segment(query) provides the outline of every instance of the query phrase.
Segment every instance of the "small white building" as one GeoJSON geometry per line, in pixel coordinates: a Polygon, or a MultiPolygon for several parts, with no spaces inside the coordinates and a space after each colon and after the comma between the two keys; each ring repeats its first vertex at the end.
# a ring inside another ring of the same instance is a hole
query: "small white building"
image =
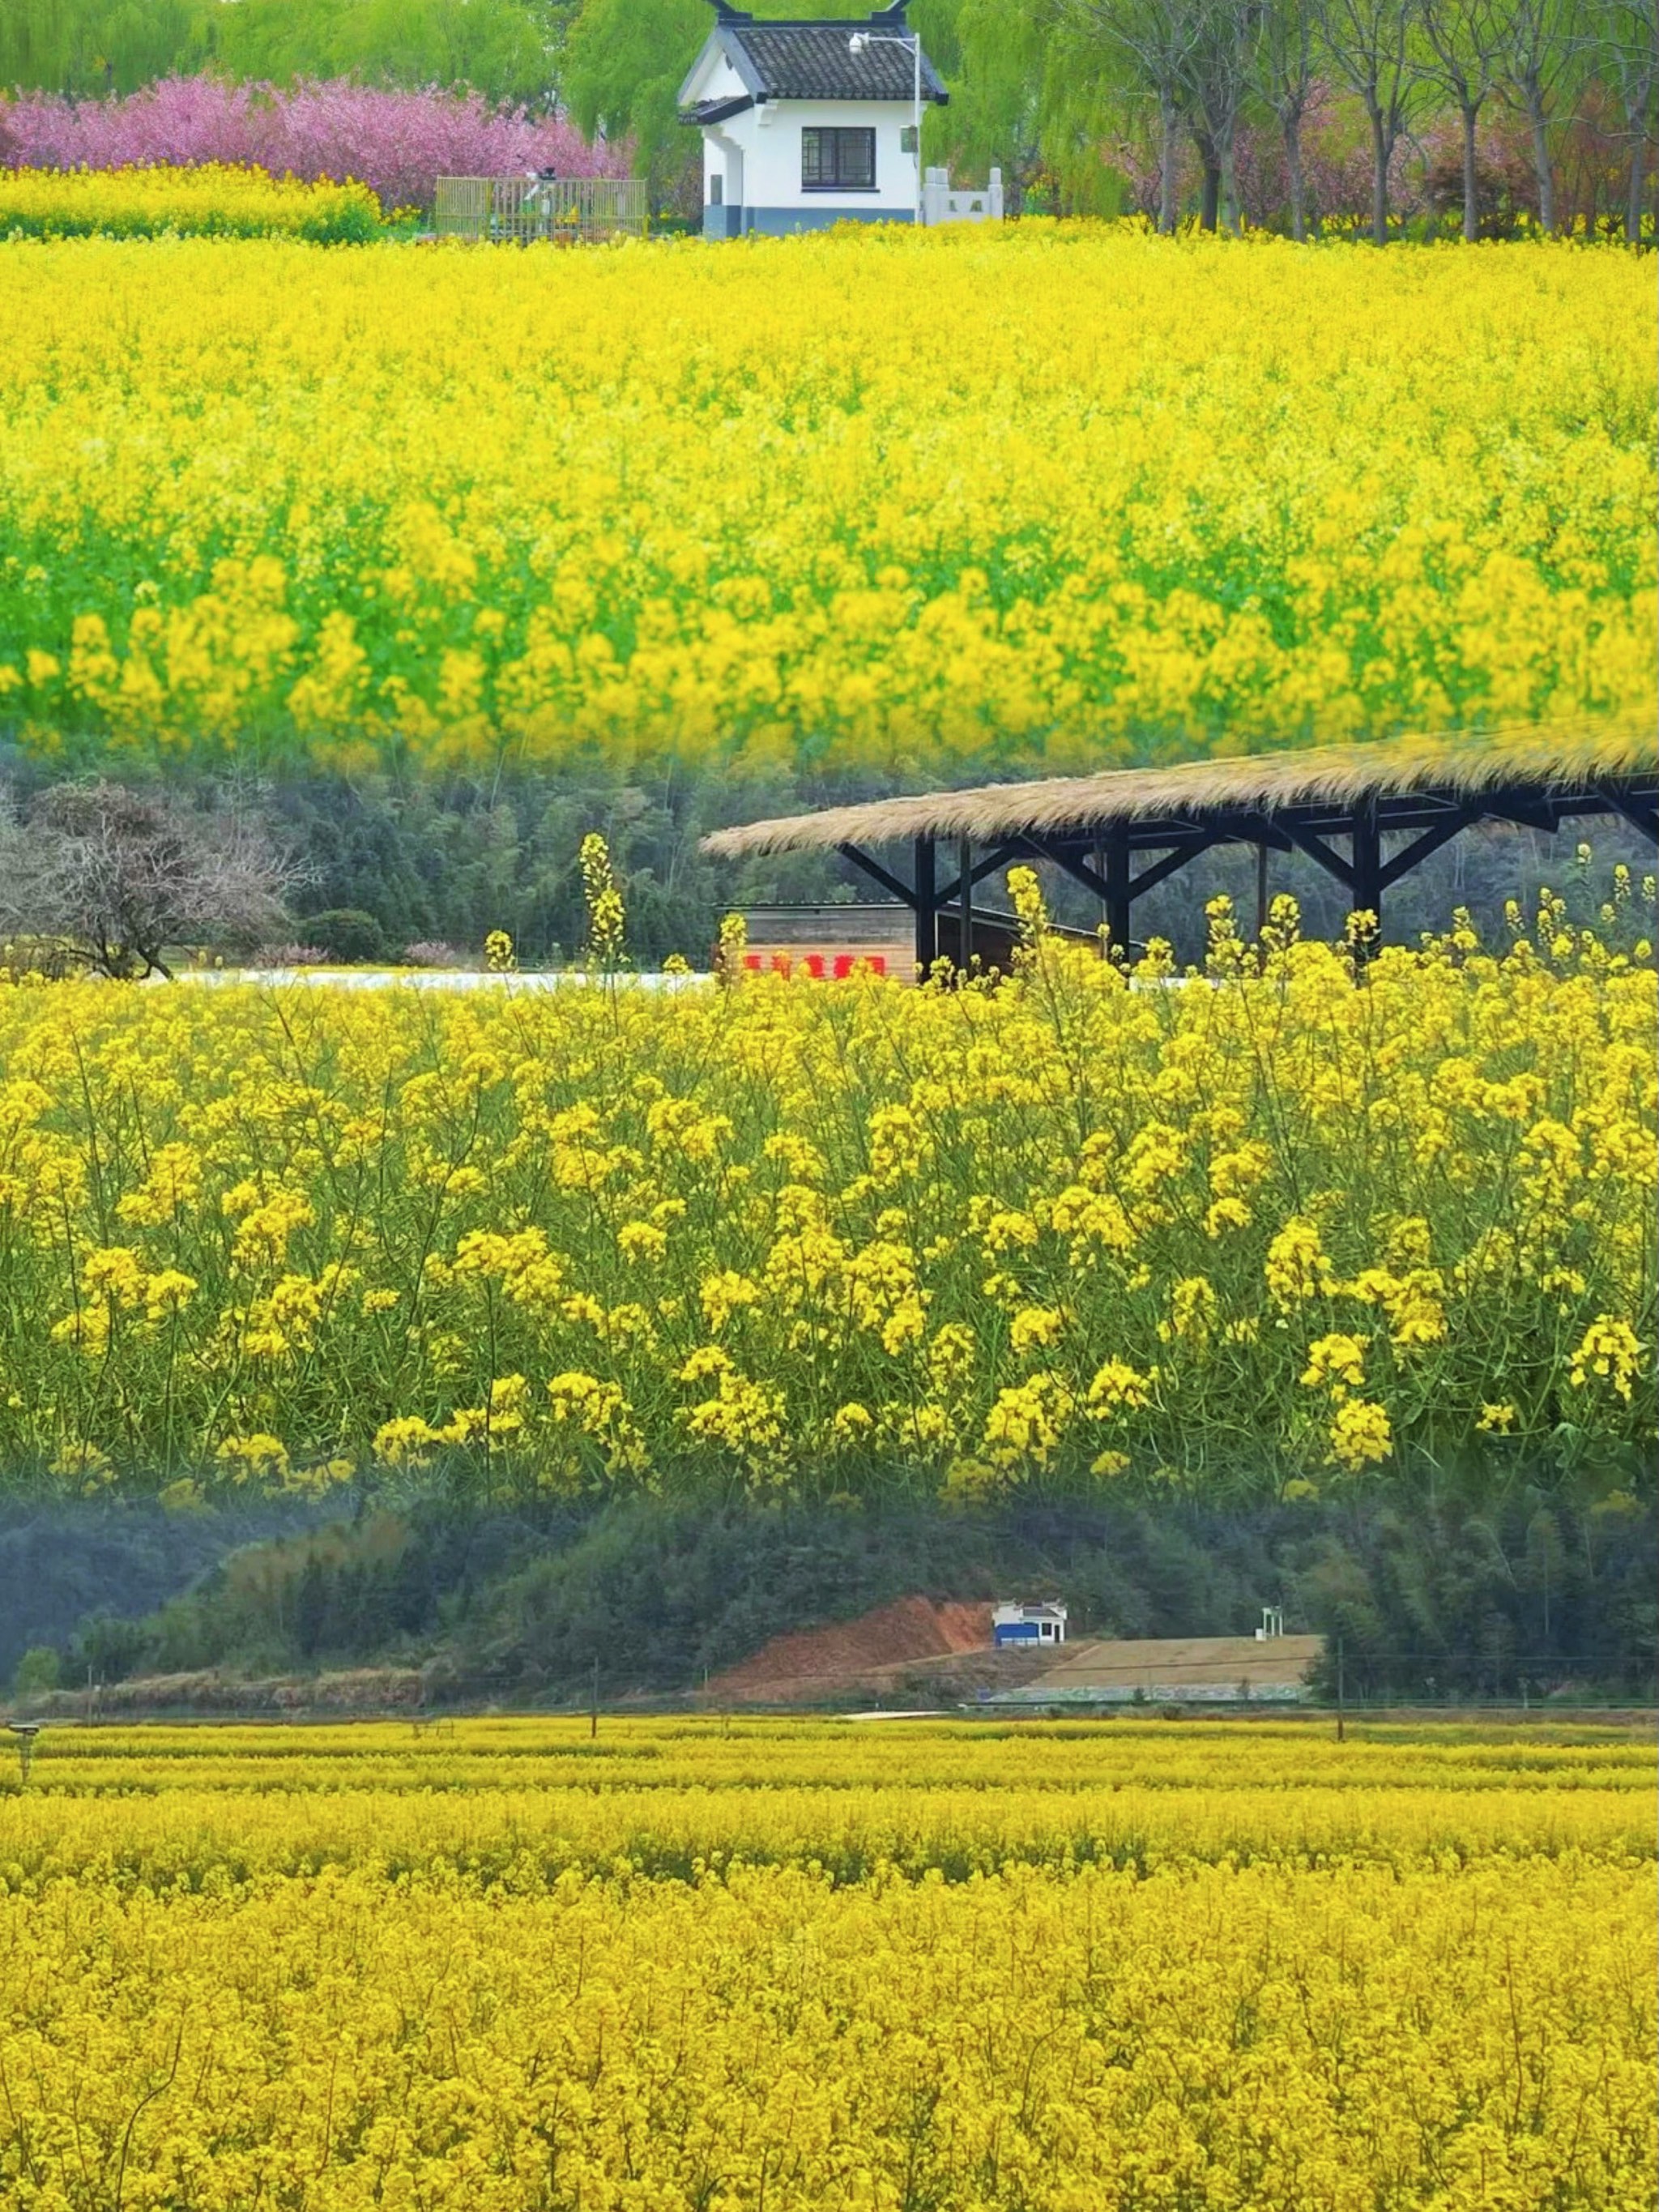
{"type": "Polygon", "coordinates": [[[716,24],[679,90],[680,119],[702,130],[704,152],[704,234],[710,238],[797,232],[849,220],[914,222],[921,194],[916,71],[920,59],[921,106],[945,104],[949,96],[907,24],[905,0],[859,21],[762,21],[715,0],[716,24]]]}
{"type": "Polygon", "coordinates": [[[1064,1604],[1044,1602],[1003,1601],[994,1606],[993,1616],[994,1645],[998,1648],[1049,1647],[1065,1644],[1068,1611],[1064,1604]]]}

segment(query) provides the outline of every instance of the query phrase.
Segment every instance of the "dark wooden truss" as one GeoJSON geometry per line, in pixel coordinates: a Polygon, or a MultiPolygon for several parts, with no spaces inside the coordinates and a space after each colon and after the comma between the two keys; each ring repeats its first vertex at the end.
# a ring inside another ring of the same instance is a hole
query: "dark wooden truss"
{"type": "Polygon", "coordinates": [[[1601,776],[1565,787],[1519,785],[1467,791],[1432,789],[1259,808],[1223,805],[1154,817],[1011,833],[981,848],[967,839],[914,838],[908,883],[855,842],[839,846],[843,857],[915,914],[916,962],[925,973],[942,954],[956,956],[950,924],[956,923],[963,947],[971,941],[973,890],[983,879],[1018,861],[1046,861],[1062,870],[1101,901],[1109,946],[1121,955],[1131,945],[1134,902],[1215,846],[1246,843],[1265,851],[1304,852],[1343,886],[1352,912],[1370,912],[1381,932],[1385,895],[1395,884],[1462,831],[1481,822],[1498,820],[1554,834],[1568,819],[1614,814],[1659,846],[1659,774],[1601,776]],[[1382,840],[1390,836],[1411,840],[1385,856],[1382,840]],[[941,844],[949,858],[941,870],[941,844]]]}

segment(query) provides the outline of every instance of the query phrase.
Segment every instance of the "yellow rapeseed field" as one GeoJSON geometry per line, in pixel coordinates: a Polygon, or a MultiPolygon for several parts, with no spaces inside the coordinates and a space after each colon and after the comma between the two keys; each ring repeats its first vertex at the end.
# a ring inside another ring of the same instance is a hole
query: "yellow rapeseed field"
{"type": "Polygon", "coordinates": [[[238,238],[277,236],[332,244],[374,238],[381,229],[381,210],[374,194],[361,183],[303,182],[291,176],[275,178],[263,170],[216,163],[191,167],[155,165],[109,170],[50,171],[0,169],[0,236],[146,238],[165,234],[238,238]]]}
{"type": "Polygon", "coordinates": [[[585,1722],[456,1720],[450,1728],[48,1729],[26,1790],[0,1793],[0,2192],[22,2212],[240,2212],[416,2206],[428,2212],[1646,2212],[1653,2199],[1652,1747],[1619,1732],[1368,1729],[1338,1746],[1327,1723],[1041,1724],[605,1722],[590,1741],[585,1722]]]}
{"type": "MultiPolygon", "coordinates": [[[[1256,1488],[1290,1496],[1426,1467],[1570,1468],[1613,1486],[1639,1479],[1653,1433],[1655,972],[1570,925],[1553,896],[1494,956],[1464,923],[1422,950],[1386,949],[1358,978],[1350,951],[1297,941],[1290,901],[1251,948],[1216,901],[1208,971],[1179,977],[1156,945],[1133,974],[1039,933],[1036,880],[1014,872],[1032,936],[1014,980],[912,990],[871,976],[820,985],[764,977],[656,993],[612,979],[532,993],[506,979],[466,996],[318,987],[46,985],[0,992],[0,1457],[82,1488],[139,1483],[188,1504],[204,1485],[321,1489],[374,1468],[388,1480],[437,1459],[483,1492],[748,1489],[829,1495],[902,1485],[970,1500],[1020,1483],[1256,1488]]],[[[1619,870],[1606,914],[1640,959],[1645,886],[1619,870]]]]}
{"type": "Polygon", "coordinates": [[[1018,227],[525,252],[390,244],[342,252],[279,240],[0,242],[0,714],[37,748],[363,763],[570,762],[873,770],[950,781],[972,765],[1097,765],[1159,753],[1525,721],[1638,705],[1651,696],[1655,403],[1648,278],[1638,256],[1557,243],[1364,252],[1027,221],[1018,227]]]}

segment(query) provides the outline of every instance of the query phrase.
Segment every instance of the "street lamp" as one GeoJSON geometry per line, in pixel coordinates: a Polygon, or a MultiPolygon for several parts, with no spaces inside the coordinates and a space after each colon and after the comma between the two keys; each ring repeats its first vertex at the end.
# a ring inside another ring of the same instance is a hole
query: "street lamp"
{"type": "Polygon", "coordinates": [[[922,56],[919,33],[882,33],[860,31],[853,33],[848,39],[849,52],[859,55],[871,44],[890,43],[908,49],[912,52],[914,70],[914,116],[915,173],[914,222],[918,228],[923,225],[923,191],[921,155],[922,93],[921,75],[922,56]]]}

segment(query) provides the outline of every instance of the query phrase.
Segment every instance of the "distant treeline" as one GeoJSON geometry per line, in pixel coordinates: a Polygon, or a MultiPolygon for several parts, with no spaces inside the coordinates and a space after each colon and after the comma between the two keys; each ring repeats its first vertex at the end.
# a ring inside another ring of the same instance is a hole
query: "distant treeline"
{"type": "Polygon", "coordinates": [[[576,0],[8,0],[0,12],[0,84],[85,99],[131,92],[161,78],[211,68],[234,78],[275,82],[351,76],[366,82],[420,88],[433,85],[475,88],[490,100],[546,104],[556,88],[557,58],[576,0]]]}
{"type": "MultiPolygon", "coordinates": [[[[1613,225],[1634,240],[1650,222],[1658,84],[1654,0],[916,0],[913,18],[953,94],[927,122],[926,155],[979,176],[994,161],[1006,171],[1012,206],[1064,213],[1142,212],[1169,229],[1186,218],[1306,230],[1360,220],[1380,242],[1402,227],[1504,236],[1528,220],[1544,227],[1613,225]]],[[[94,98],[204,68],[264,82],[345,76],[378,85],[472,87],[486,98],[570,114],[586,133],[631,143],[658,209],[693,214],[700,197],[698,136],[678,123],[675,95],[712,20],[704,0],[9,0],[0,13],[0,84],[94,98]]],[[[817,15],[817,0],[774,0],[779,15],[817,15]]]]}
{"type": "MultiPolygon", "coordinates": [[[[1318,1631],[1342,1646],[1345,1692],[1352,1697],[1543,1698],[1574,1688],[1649,1697],[1659,1637],[1656,1509],[1618,1492],[1599,1501],[1518,1485],[1495,1504],[1403,1495],[1395,1503],[1323,1500],[1249,1509],[1023,1501],[993,1512],[749,1504],[692,1510],[643,1498],[586,1510],[567,1504],[511,1513],[461,1509],[435,1495],[395,1511],[381,1506],[223,1557],[191,1590],[158,1601],[164,1559],[179,1590],[227,1534],[210,1515],[175,1522],[154,1509],[88,1505],[0,1519],[0,1566],[33,1584],[27,1642],[56,1650],[65,1684],[214,1667],[252,1674],[382,1661],[426,1663],[434,1697],[535,1699],[581,1695],[597,1657],[604,1692],[688,1690],[784,1632],[846,1618],[912,1592],[944,1599],[1052,1595],[1068,1601],[1074,1634],[1141,1637],[1249,1633],[1266,1602],[1283,1605],[1287,1629],[1318,1631]]],[[[17,1667],[24,1638],[9,1620],[0,1674],[17,1667]]]]}

